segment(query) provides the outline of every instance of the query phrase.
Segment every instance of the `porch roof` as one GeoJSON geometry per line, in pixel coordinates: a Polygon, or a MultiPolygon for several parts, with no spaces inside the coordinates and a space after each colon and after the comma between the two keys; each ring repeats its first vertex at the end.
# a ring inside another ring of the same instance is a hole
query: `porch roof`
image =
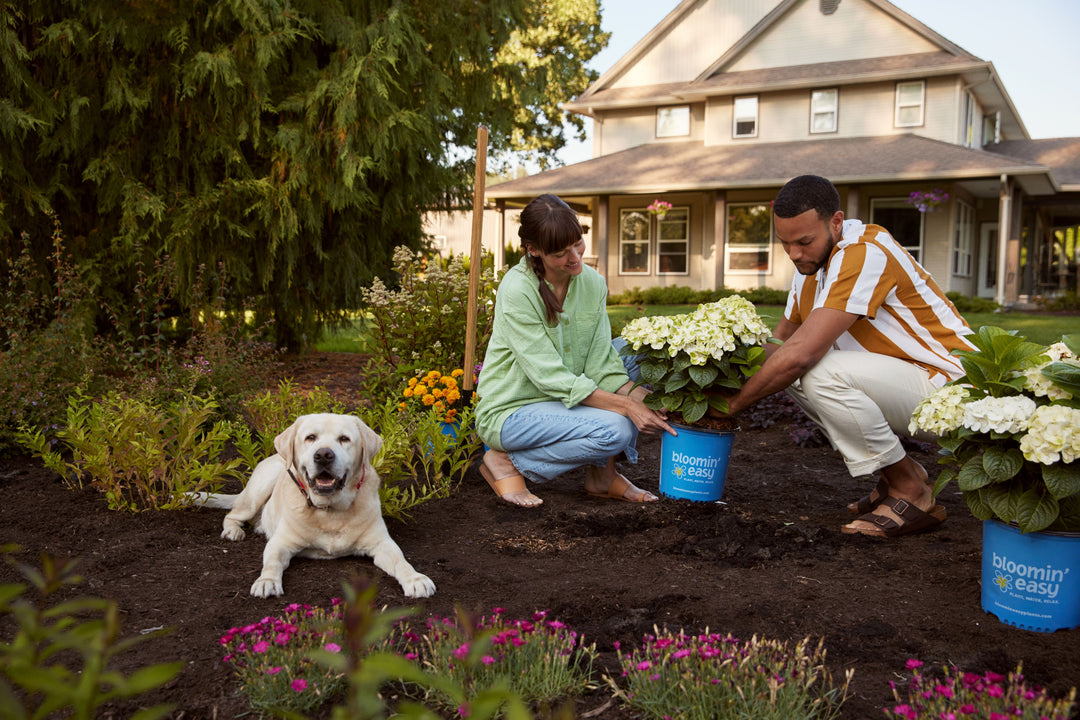
{"type": "Polygon", "coordinates": [[[848,138],[778,143],[741,143],[707,146],[701,141],[649,143],[597,158],[487,187],[487,198],[515,204],[543,193],[553,193],[565,198],[623,194],[652,194],[669,192],[780,187],[792,177],[806,172],[822,175],[838,185],[909,181],[932,181],[997,180],[1003,173],[1015,177],[1028,194],[1048,194],[1056,191],[1048,167],[1034,160],[972,149],[909,134],[891,136],[848,138]]]}

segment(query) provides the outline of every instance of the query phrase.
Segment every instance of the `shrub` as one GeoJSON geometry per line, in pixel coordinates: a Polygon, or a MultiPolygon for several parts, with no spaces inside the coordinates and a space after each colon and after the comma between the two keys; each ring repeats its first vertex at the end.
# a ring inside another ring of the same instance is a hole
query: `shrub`
{"type": "Polygon", "coordinates": [[[925,674],[919,669],[924,665],[920,660],[908,660],[907,668],[912,674],[903,693],[894,682],[890,682],[896,703],[893,707],[883,709],[887,717],[908,720],[938,720],[942,718],[976,717],[991,720],[1027,719],[1032,720],[1068,720],[1077,693],[1074,687],[1066,699],[1054,700],[1040,687],[1028,685],[1022,673],[1022,665],[1006,677],[990,671],[984,674],[962,673],[954,667],[944,666],[939,676],[925,674]]]}
{"type": "MultiPolygon", "coordinates": [[[[398,384],[421,368],[461,366],[465,353],[469,283],[469,274],[462,256],[451,257],[445,270],[436,263],[425,266],[423,256],[404,247],[398,247],[394,254],[395,269],[400,278],[398,290],[390,290],[378,277],[362,294],[369,318],[365,325],[370,337],[367,344],[372,355],[364,370],[370,392],[374,395],[396,394],[398,384]]],[[[486,267],[481,274],[477,292],[476,325],[477,334],[476,357],[482,359],[490,334],[494,315],[495,275],[486,267]]]]}
{"type": "Polygon", "coordinates": [[[625,701],[636,711],[650,718],[681,718],[687,720],[711,720],[730,717],[753,718],[757,720],[787,720],[836,718],[845,698],[853,671],[848,671],[842,685],[835,687],[825,665],[825,651],[821,642],[812,648],[807,639],[791,647],[787,643],[754,638],[747,642],[707,632],[694,636],[657,630],[655,635],[646,636],[641,647],[625,654],[617,647],[626,687],[625,701]]]}
{"type": "Polygon", "coordinates": [[[19,436],[20,443],[43,460],[46,467],[62,476],[69,486],[81,488],[85,478],[91,486],[105,494],[110,509],[132,511],[151,509],[174,509],[192,505],[189,493],[217,491],[228,478],[238,477],[239,459],[225,461],[221,459],[224,448],[231,436],[231,425],[223,420],[211,424],[217,405],[213,400],[190,396],[162,407],[149,401],[112,392],[99,401],[89,397],[80,389],[69,399],[66,422],[56,433],[57,440],[72,460],[65,461],[62,452],[51,449],[49,440],[41,431],[24,427],[19,436]]]}
{"type": "Polygon", "coordinates": [[[1042,296],[1035,297],[1035,301],[1041,310],[1048,312],[1076,312],[1080,311],[1080,295],[1076,292],[1071,291],[1050,297],[1042,296]]]}
{"type": "MultiPolygon", "coordinates": [[[[82,580],[75,573],[76,561],[59,562],[44,555],[39,569],[14,561],[15,546],[0,548],[5,560],[16,566],[37,592],[40,599],[36,602],[26,597],[28,588],[23,584],[0,584],[0,621],[15,632],[5,631],[5,640],[0,643],[0,716],[7,718],[69,717],[78,720],[91,720],[100,716],[98,711],[105,703],[139,696],[168,682],[182,670],[184,662],[176,662],[140,668],[127,675],[115,668],[115,659],[135,644],[152,636],[122,639],[118,608],[112,601],[98,598],[76,598],[46,607],[50,598],[82,580]]],[[[149,720],[166,716],[172,708],[167,705],[141,709],[132,720],[149,720]]]]}
{"type": "Polygon", "coordinates": [[[946,292],[946,297],[953,303],[961,314],[968,313],[987,313],[997,311],[1000,306],[994,301],[990,299],[973,296],[969,296],[955,291],[946,292]]]}

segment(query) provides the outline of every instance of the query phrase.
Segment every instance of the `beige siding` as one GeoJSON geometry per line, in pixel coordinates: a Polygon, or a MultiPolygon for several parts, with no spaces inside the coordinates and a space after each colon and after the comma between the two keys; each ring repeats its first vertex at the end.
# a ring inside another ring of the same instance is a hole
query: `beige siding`
{"type": "MultiPolygon", "coordinates": [[[[611,87],[619,88],[687,81],[694,79],[722,56],[758,22],[779,4],[780,0],[708,0],[698,4],[674,27],[654,44],[639,60],[612,83],[611,87]]],[[[619,12],[616,2],[611,12],[619,12]]]]}
{"type": "Polygon", "coordinates": [[[594,156],[605,155],[649,143],[674,141],[703,140],[705,131],[705,108],[703,102],[691,106],[690,136],[663,138],[656,138],[656,107],[637,108],[610,112],[605,115],[602,123],[594,124],[594,156]]]}
{"type": "Polygon", "coordinates": [[[932,43],[864,0],[843,0],[831,16],[820,13],[818,0],[803,0],[778,23],[767,31],[742,53],[735,63],[723,69],[729,72],[928,52],[938,50],[932,43]]]}
{"type": "Polygon", "coordinates": [[[894,128],[895,82],[839,87],[838,130],[834,133],[811,134],[809,129],[810,115],[810,89],[778,92],[759,95],[759,113],[758,136],[754,138],[733,138],[732,117],[733,97],[712,98],[708,102],[704,133],[706,145],[719,145],[739,143],[800,141],[810,139],[830,139],[836,137],[859,137],[909,133],[955,143],[959,124],[957,95],[960,91],[956,81],[948,78],[927,79],[923,126],[894,128]]]}

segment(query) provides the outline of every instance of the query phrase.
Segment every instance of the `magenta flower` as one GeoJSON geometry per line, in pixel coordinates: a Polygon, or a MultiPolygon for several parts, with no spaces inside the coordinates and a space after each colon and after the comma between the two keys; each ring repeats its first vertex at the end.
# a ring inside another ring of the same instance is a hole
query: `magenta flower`
{"type": "Polygon", "coordinates": [[[919,660],[915,659],[909,659],[906,663],[906,668],[909,670],[913,670],[918,668],[922,666],[923,662],[919,660]]]}
{"type": "Polygon", "coordinates": [[[275,675],[282,671],[282,667],[278,666],[274,666],[276,667],[271,667],[266,670],[266,674],[271,675],[275,675]]]}
{"type": "Polygon", "coordinates": [[[303,692],[307,687],[307,682],[302,678],[294,679],[291,685],[292,690],[299,692],[303,692]]]}
{"type": "Polygon", "coordinates": [[[268,650],[270,646],[268,642],[264,641],[259,641],[252,646],[252,650],[256,653],[264,653],[268,650]]]}
{"type": "Polygon", "coordinates": [[[341,651],[341,647],[337,643],[330,642],[325,645],[324,648],[327,651],[331,653],[338,653],[341,651]]]}
{"type": "Polygon", "coordinates": [[[488,655],[482,656],[481,662],[485,665],[490,665],[496,662],[495,657],[488,655]]]}

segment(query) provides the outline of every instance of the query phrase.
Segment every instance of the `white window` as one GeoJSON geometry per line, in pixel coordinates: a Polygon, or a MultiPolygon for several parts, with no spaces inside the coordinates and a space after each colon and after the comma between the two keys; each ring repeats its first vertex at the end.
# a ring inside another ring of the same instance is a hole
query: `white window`
{"type": "Polygon", "coordinates": [[[772,230],[772,215],[769,203],[758,203],[754,204],[728,204],[725,253],[726,259],[726,271],[733,274],[768,274],[771,270],[772,230]]]}
{"type": "Polygon", "coordinates": [[[647,275],[650,271],[651,230],[650,215],[647,209],[643,208],[620,210],[620,216],[619,237],[620,275],[647,275]]]}
{"type": "Polygon", "coordinates": [[[736,97],[734,101],[733,124],[733,137],[756,137],[758,133],[758,97],[754,96],[736,97]]]}
{"type": "Polygon", "coordinates": [[[816,90],[811,92],[810,133],[828,133],[837,131],[838,90],[834,89],[816,90]]]}
{"type": "Polygon", "coordinates": [[[894,123],[896,127],[908,127],[921,126],[924,121],[925,81],[896,83],[896,102],[894,123]]]}
{"type": "Polygon", "coordinates": [[[906,198],[871,199],[871,223],[882,226],[893,238],[913,256],[916,261],[921,261],[921,250],[923,238],[923,214],[908,202],[906,198]]]}
{"type": "Polygon", "coordinates": [[[678,106],[676,107],[658,108],[656,115],[656,138],[687,136],[690,134],[690,106],[678,106]]]}
{"type": "Polygon", "coordinates": [[[689,275],[689,208],[683,207],[676,207],[666,212],[663,218],[656,216],[657,230],[657,242],[658,262],[657,275],[689,275]]]}
{"type": "Polygon", "coordinates": [[[974,208],[962,202],[957,202],[958,211],[953,250],[953,275],[969,278],[972,274],[974,239],[974,208]]]}

